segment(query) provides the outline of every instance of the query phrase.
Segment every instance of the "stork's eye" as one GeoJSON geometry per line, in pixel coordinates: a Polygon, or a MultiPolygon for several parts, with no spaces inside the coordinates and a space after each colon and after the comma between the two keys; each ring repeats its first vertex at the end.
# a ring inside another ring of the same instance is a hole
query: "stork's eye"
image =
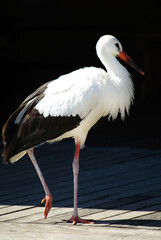
{"type": "Polygon", "coordinates": [[[118,51],[120,51],[120,47],[118,43],[115,43],[116,48],[117,46],[118,51]]]}

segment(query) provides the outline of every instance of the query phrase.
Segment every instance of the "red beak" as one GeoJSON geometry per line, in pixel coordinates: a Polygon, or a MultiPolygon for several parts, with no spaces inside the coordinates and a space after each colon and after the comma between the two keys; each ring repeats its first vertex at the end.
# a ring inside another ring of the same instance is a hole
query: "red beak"
{"type": "Polygon", "coordinates": [[[140,74],[144,75],[144,73],[133,61],[125,52],[121,51],[120,50],[120,55],[119,53],[118,57],[129,65],[134,69],[140,73],[140,74]]]}

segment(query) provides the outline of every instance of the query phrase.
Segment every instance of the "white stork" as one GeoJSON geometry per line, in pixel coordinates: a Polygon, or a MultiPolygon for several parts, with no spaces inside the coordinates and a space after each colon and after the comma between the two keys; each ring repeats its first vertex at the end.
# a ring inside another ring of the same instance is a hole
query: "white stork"
{"type": "Polygon", "coordinates": [[[121,43],[113,36],[109,35],[105,35],[100,38],[96,45],[96,51],[98,56],[106,70],[100,68],[90,67],[82,68],[65,75],[61,76],[57,79],[46,83],[40,87],[34,92],[26,98],[16,111],[9,117],[3,128],[3,133],[4,149],[3,151],[4,163],[14,163],[27,153],[33,164],[38,174],[45,192],[45,198],[41,201],[45,203],[44,217],[46,218],[52,206],[52,195],[45,181],[34,155],[34,147],[45,142],[52,142],[59,141],[65,138],[74,138],[76,146],[73,163],[74,193],[74,209],[73,216],[66,222],[81,223],[93,223],[93,220],[86,220],[79,218],[78,213],[77,193],[78,189],[79,156],[80,148],[84,145],[88,132],[99,119],[106,116],[115,119],[119,112],[123,120],[126,112],[128,114],[130,106],[134,98],[134,88],[130,74],[125,67],[121,65],[117,58],[121,59],[127,63],[137,71],[144,75],[143,71],[137,66],[127,54],[123,51],[121,43]]]}

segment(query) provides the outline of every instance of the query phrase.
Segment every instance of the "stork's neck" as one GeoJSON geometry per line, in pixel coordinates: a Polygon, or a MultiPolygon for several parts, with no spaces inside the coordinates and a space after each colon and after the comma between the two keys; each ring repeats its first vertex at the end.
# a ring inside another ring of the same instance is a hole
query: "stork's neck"
{"type": "Polygon", "coordinates": [[[123,120],[125,116],[125,112],[129,113],[129,109],[134,97],[134,88],[132,80],[129,73],[125,67],[121,65],[114,55],[111,54],[110,56],[104,56],[102,53],[100,59],[107,70],[108,74],[108,81],[111,81],[110,90],[112,93],[112,97],[107,96],[108,100],[108,104],[111,100],[111,106],[113,106],[113,108],[111,108],[109,112],[108,112],[103,115],[107,115],[110,113],[114,120],[117,116],[119,111],[121,113],[121,117],[123,120]]]}
{"type": "Polygon", "coordinates": [[[129,81],[127,82],[131,81],[130,75],[126,68],[122,65],[120,63],[114,55],[110,54],[107,56],[106,54],[106,56],[102,53],[99,57],[101,61],[105,67],[108,73],[111,77],[111,78],[114,82],[115,80],[118,81],[124,82],[129,81]]]}

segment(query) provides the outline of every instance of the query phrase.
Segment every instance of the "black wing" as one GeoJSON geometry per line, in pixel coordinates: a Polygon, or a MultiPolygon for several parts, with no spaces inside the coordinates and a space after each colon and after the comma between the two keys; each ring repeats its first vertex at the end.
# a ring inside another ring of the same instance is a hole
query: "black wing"
{"type": "Polygon", "coordinates": [[[64,133],[73,129],[79,124],[82,119],[78,116],[74,117],[50,117],[52,116],[45,117],[41,114],[34,108],[37,103],[44,97],[44,92],[48,84],[48,82],[39,88],[33,93],[27,97],[17,110],[11,115],[5,124],[2,131],[3,136],[3,140],[5,144],[2,156],[4,157],[4,163],[8,163],[11,157],[23,151],[36,146],[48,140],[52,140],[60,136],[64,133]]]}

